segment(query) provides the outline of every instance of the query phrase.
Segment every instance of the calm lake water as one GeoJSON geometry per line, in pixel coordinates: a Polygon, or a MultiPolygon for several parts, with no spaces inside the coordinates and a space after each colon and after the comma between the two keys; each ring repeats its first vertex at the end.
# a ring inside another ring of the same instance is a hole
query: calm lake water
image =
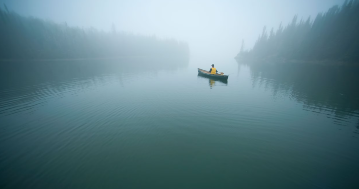
{"type": "Polygon", "coordinates": [[[141,58],[106,60],[51,61],[25,62],[0,62],[0,85],[0,162],[1,188],[156,188],[286,188],[359,188],[359,98],[357,72],[352,70],[346,71],[336,68],[305,67],[297,68],[260,68],[237,64],[234,59],[203,59],[194,57],[188,61],[158,60],[141,58]],[[230,74],[228,82],[216,81],[197,75],[197,67],[208,69],[213,62],[220,71],[230,74]]]}

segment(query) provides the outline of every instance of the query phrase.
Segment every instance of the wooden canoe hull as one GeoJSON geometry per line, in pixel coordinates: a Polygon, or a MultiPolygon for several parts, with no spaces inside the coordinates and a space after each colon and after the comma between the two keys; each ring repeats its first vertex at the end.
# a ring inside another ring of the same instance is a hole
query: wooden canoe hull
{"type": "Polygon", "coordinates": [[[219,79],[211,77],[206,76],[202,74],[200,74],[198,73],[197,77],[206,79],[216,81],[227,85],[228,83],[228,79],[219,79]]]}
{"type": "Polygon", "coordinates": [[[217,79],[226,80],[228,79],[228,75],[212,74],[211,75],[208,71],[198,68],[198,74],[201,74],[199,75],[205,76],[211,78],[217,79]]]}

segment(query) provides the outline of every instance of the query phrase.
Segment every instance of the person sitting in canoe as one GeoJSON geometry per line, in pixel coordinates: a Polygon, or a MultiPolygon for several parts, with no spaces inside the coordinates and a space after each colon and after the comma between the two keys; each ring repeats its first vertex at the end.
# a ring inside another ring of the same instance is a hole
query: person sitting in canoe
{"type": "Polygon", "coordinates": [[[218,69],[217,71],[215,67],[214,69],[214,64],[212,64],[212,68],[208,71],[212,74],[216,74],[218,71],[218,69]]]}

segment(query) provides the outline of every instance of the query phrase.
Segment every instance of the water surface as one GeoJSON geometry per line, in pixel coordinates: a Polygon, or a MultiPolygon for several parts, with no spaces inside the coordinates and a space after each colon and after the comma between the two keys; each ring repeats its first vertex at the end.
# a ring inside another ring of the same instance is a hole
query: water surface
{"type": "Polygon", "coordinates": [[[358,137],[359,119],[359,98],[355,75],[333,69],[320,72],[322,68],[282,69],[256,68],[238,64],[232,59],[209,60],[192,57],[190,61],[158,60],[142,58],[101,60],[1,62],[0,113],[0,162],[1,188],[357,188],[359,171],[359,141],[358,137]],[[220,71],[230,74],[228,82],[197,76],[197,67],[208,69],[213,62],[220,71]]]}

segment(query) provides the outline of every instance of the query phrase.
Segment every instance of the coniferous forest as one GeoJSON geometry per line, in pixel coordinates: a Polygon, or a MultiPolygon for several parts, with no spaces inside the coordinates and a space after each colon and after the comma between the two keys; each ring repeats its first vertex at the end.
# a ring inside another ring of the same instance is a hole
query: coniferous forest
{"type": "Polygon", "coordinates": [[[143,36],[119,32],[112,25],[112,31],[108,32],[100,31],[93,28],[88,29],[84,29],[76,27],[70,27],[65,23],[59,24],[31,17],[25,17],[11,11],[4,4],[4,8],[0,8],[0,60],[37,59],[67,59],[90,58],[110,58],[126,56],[157,56],[180,57],[189,57],[189,48],[187,43],[178,41],[171,39],[159,39],[154,36],[143,36]]]}
{"type": "Polygon", "coordinates": [[[345,1],[344,5],[331,7],[327,12],[318,14],[313,22],[310,18],[304,20],[302,19],[298,21],[298,17],[294,16],[293,21],[284,28],[281,24],[275,32],[272,28],[268,34],[265,26],[254,46],[251,50],[243,50],[243,44],[241,50],[235,58],[239,62],[255,62],[259,63],[272,62],[276,63],[301,62],[342,65],[359,65],[359,0],[345,1]]]}

